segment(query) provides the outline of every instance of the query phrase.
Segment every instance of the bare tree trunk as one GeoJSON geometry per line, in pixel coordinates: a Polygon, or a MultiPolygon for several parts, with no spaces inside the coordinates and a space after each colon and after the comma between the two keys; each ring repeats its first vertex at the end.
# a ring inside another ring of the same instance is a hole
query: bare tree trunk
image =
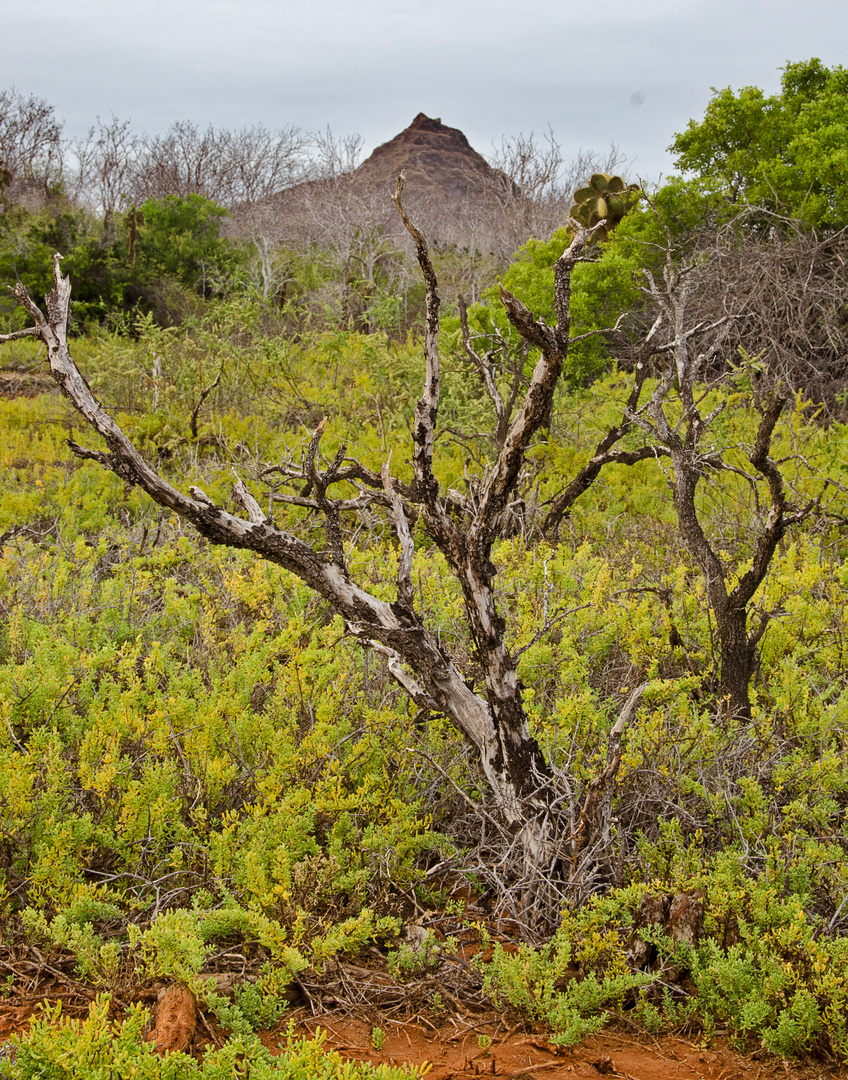
{"type": "Polygon", "coordinates": [[[716,613],[720,644],[720,691],[730,713],[746,719],[750,718],[750,704],[749,687],[756,663],[756,646],[749,637],[747,629],[747,610],[743,608],[725,609],[720,616],[716,613]]]}
{"type": "Polygon", "coordinates": [[[807,517],[814,504],[788,514],[783,479],[778,467],[768,456],[775,428],[787,401],[777,392],[763,403],[756,438],[748,459],[769,489],[770,510],[756,538],[751,566],[729,591],[727,570],[706,535],[697,514],[696,495],[698,484],[706,471],[718,472],[727,468],[720,452],[703,452],[704,436],[724,406],[720,406],[707,417],[701,415],[695,387],[699,376],[725,344],[732,316],[724,314],[713,321],[687,319],[687,307],[697,285],[697,270],[707,273],[704,262],[678,268],[674,263],[670,234],[662,286],[647,272],[650,293],[660,313],[648,337],[649,341],[664,324],[667,340],[658,340],[651,346],[660,370],[649,402],[640,411],[629,410],[629,418],[643,427],[670,456],[673,469],[673,497],[682,541],[704,575],[708,600],[715,618],[720,645],[719,693],[729,714],[750,718],[749,684],[756,665],[757,647],[770,618],[764,612],[755,631],[748,630],[748,607],[764,579],[778,545],[790,525],[807,517]],[[667,407],[672,396],[676,397],[683,415],[667,407]]]}

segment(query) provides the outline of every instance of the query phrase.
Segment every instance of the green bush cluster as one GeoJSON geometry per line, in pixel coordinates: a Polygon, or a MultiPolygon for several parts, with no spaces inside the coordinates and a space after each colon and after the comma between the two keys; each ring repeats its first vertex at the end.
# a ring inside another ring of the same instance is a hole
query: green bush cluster
{"type": "MultiPolygon", "coordinates": [[[[18,911],[32,939],[74,955],[80,977],[105,990],[157,976],[192,984],[232,1031],[245,1034],[283,1014],[285,984],[298,970],[395,934],[399,923],[382,917],[438,851],[454,854],[448,789],[435,801],[421,762],[433,759],[476,799],[485,796],[442,719],[413,724],[415,711],[316,598],[283,571],[200,541],[95,465],[72,459],[62,441],[76,421],[58,397],[0,401],[3,422],[0,584],[5,605],[0,635],[0,842],[7,912],[18,911]],[[263,961],[258,983],[244,985],[232,1001],[213,995],[202,978],[207,958],[224,939],[263,961]]],[[[566,920],[547,950],[497,954],[485,977],[492,992],[545,1023],[566,1043],[597,1027],[605,1014],[633,1007],[646,1025],[723,1025],[789,1054],[824,1042],[843,1055],[841,902],[848,880],[843,838],[846,633],[844,545],[839,527],[823,524],[792,535],[763,588],[762,605],[777,613],[763,642],[751,723],[715,722],[710,695],[712,638],[700,578],[680,557],[662,471],[650,462],[609,471],[591,497],[576,505],[557,546],[504,539],[494,553],[510,646],[519,650],[528,712],[551,761],[585,783],[598,773],[621,692],[636,679],[649,684],[627,736],[618,778],[617,808],[622,888],[566,920]],[[688,963],[699,992],[694,1004],[662,999],[643,974],[628,972],[621,950],[632,911],[645,888],[697,888],[707,894],[707,937],[688,963]],[[540,611],[563,612],[552,632],[537,639],[540,611]],[[573,962],[584,974],[561,991],[554,985],[573,962]]],[[[302,452],[307,408],[332,415],[328,437],[345,440],[374,467],[405,438],[403,416],[414,389],[390,396],[416,364],[415,349],[355,335],[320,335],[309,347],[263,336],[254,308],[230,305],[215,318],[166,332],[148,322],[136,340],[100,333],[79,346],[97,390],[120,403],[122,421],[179,486],[199,481],[216,499],[228,500],[233,457],[241,470],[302,452]],[[232,380],[233,410],[211,398],[195,439],[186,417],[213,371],[203,354],[216,334],[232,380]],[[158,385],[138,375],[159,356],[158,385]]],[[[557,404],[540,498],[553,494],[580,464],[626,392],[626,378],[614,372],[557,404]]],[[[474,672],[459,592],[438,558],[419,543],[412,574],[428,620],[474,672]]],[[[780,430],[774,453],[804,447],[795,485],[814,498],[823,472],[838,479],[845,462],[843,429],[810,426],[800,405],[780,430]]],[[[704,508],[739,552],[738,574],[747,558],[742,476],[704,495],[704,508]]],[[[379,591],[398,556],[377,520],[349,551],[352,570],[379,591]]],[[[461,365],[448,375],[448,403],[462,423],[486,413],[461,365]]],[[[743,390],[728,389],[736,404],[717,421],[716,438],[742,445],[751,424],[743,390]]],[[[445,454],[446,479],[461,482],[464,451],[445,454]]],[[[274,507],[278,520],[295,522],[296,510],[274,507]]]]}
{"type": "MultiPolygon", "coordinates": [[[[203,300],[231,292],[248,255],[245,246],[220,236],[226,210],[199,194],[152,199],[124,214],[111,214],[103,221],[59,193],[37,211],[17,205],[0,214],[0,280],[11,286],[20,279],[34,297],[42,297],[51,286],[51,267],[54,251],[63,254],[65,270],[74,280],[74,323],[78,329],[88,324],[126,325],[134,314],[153,313],[161,323],[178,322],[203,300]]],[[[8,326],[18,326],[22,314],[4,297],[0,317],[8,326]]]]}
{"type": "Polygon", "coordinates": [[[497,999],[541,1022],[553,1033],[552,1041],[567,1046],[600,1029],[611,1015],[625,1015],[656,1034],[664,1030],[700,1031],[707,1041],[722,1027],[741,1048],[754,1040],[784,1059],[824,1049],[844,1060],[848,1051],[846,1009],[848,990],[848,945],[844,936],[830,934],[825,920],[811,912],[811,886],[821,853],[806,850],[787,868],[783,852],[769,860],[761,876],[745,874],[737,850],[705,860],[694,874],[676,879],[680,887],[705,889],[707,918],[703,940],[694,948],[676,944],[657,930],[640,932],[658,949],[653,971],[632,971],[628,959],[633,911],[646,891],[661,892],[675,885],[667,878],[619,889],[573,913],[567,913],[550,943],[536,950],[525,945],[510,953],[496,943],[491,962],[483,966],[486,989],[497,999]],[[667,983],[665,963],[688,973],[689,983],[677,986],[667,983]]]}

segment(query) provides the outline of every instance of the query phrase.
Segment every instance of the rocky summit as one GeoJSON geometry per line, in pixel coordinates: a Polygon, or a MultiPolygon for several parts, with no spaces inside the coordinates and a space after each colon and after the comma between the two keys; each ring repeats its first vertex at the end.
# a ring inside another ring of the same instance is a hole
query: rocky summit
{"type": "Polygon", "coordinates": [[[256,206],[240,208],[234,212],[235,230],[254,234],[257,228],[273,232],[278,242],[336,244],[340,236],[406,235],[391,199],[399,173],[405,173],[404,205],[433,243],[490,250],[492,229],[483,223],[501,219],[503,207],[519,190],[510,178],[492,166],[472,147],[462,132],[420,112],[406,129],[376,149],[357,169],[293,185],[256,206]]]}
{"type": "Polygon", "coordinates": [[[448,203],[459,203],[488,197],[495,193],[508,191],[513,183],[501,172],[491,167],[481,155],[473,149],[463,132],[420,112],[408,127],[389,141],[377,147],[371,155],[353,174],[368,186],[387,185],[393,190],[397,176],[404,170],[409,194],[416,200],[435,197],[448,203]]]}

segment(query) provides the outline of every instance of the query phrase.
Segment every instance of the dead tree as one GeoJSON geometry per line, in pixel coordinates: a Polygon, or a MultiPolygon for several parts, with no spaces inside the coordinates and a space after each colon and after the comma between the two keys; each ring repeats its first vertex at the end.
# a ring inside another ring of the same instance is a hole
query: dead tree
{"type": "Polygon", "coordinates": [[[3,202],[29,202],[34,208],[50,197],[51,192],[62,177],[64,169],[64,150],[62,140],[62,124],[56,120],[53,107],[33,95],[26,97],[20,92],[13,89],[0,92],[0,194],[3,202]]]}
{"type": "Polygon", "coordinates": [[[204,132],[190,121],[178,121],[162,136],[143,136],[136,142],[129,179],[129,200],[136,204],[173,195],[184,198],[193,193],[202,195],[231,209],[258,202],[278,194],[305,177],[307,166],[304,154],[307,140],[295,126],[272,132],[260,125],[233,131],[209,127],[204,132]]]}
{"type": "MultiPolygon", "coordinates": [[[[659,319],[639,347],[633,366],[632,386],[620,420],[606,431],[599,441],[591,458],[565,486],[544,504],[547,508],[541,527],[542,534],[556,542],[561,524],[579,497],[591,487],[604,467],[611,464],[633,465],[641,461],[667,456],[668,452],[664,446],[646,445],[630,450],[615,449],[634,426],[633,411],[637,408],[650,367],[649,363],[654,336],[659,326],[659,319]]],[[[524,373],[531,345],[530,339],[523,335],[519,350],[510,349],[509,343],[499,331],[489,334],[472,335],[469,328],[467,307],[461,295],[458,302],[463,350],[479,374],[494,411],[494,429],[491,438],[499,452],[503,448],[520,394],[526,389],[527,381],[524,373]],[[483,353],[475,347],[474,337],[482,338],[490,347],[483,353]],[[501,392],[497,382],[505,373],[509,379],[505,394],[501,392]]],[[[571,339],[571,343],[599,334],[615,334],[625,317],[623,313],[614,327],[601,331],[594,331],[571,339]]],[[[549,415],[540,426],[548,427],[549,415]]]]}
{"type": "Polygon", "coordinates": [[[613,732],[606,767],[581,796],[578,783],[554,774],[530,730],[517,671],[518,657],[508,649],[505,622],[496,604],[492,551],[534,436],[547,416],[569,347],[570,278],[592,233],[573,222],[574,238],[555,264],[555,327],[535,318],[517,298],[500,290],[508,318],[539,357],[493,462],[481,477],[475,499],[444,490],[434,471],[434,443],[440,403],[439,306],[437,283],[425,238],[403,210],[401,176],[393,201],[415,244],[427,294],[424,344],[425,386],[415,409],[412,458],[414,478],[408,485],[391,476],[388,461],[379,476],[345,455],[344,445],[326,467],[319,452],[324,422],[314,431],[300,469],[277,467],[303,484],[299,494],[275,497],[322,515],[326,541],[323,552],[275,525],[240,478],[232,491],[242,515],[234,514],[193,486],[186,495],[167,482],[146,461],[98,401],[71,359],[66,341],[71,285],[61,274],[58,254],[54,261],[54,288],[46,299],[46,317],[19,283],[13,293],[34,320],[34,326],[0,340],[32,333],[46,344],[51,371],[60,388],[107,444],[104,451],[68,442],[75,455],[101,464],[189,522],[211,542],[249,550],[295,574],[342,616],[351,635],[384,657],[391,675],[421,709],[445,715],[474,748],[499,816],[517,852],[517,875],[522,879],[525,911],[535,910],[537,926],[554,923],[563,899],[585,896],[610,857],[612,789],[620,757],[621,737],[641,691],[630,697],[613,732]],[[409,522],[413,512],[421,519],[428,538],[443,554],[461,589],[477,665],[484,675],[484,687],[477,693],[416,607],[411,574],[413,540],[409,522]],[[395,601],[381,600],[352,578],[345,555],[341,514],[381,503],[392,517],[400,548],[395,601]],[[356,498],[334,498],[332,489],[346,481],[359,487],[356,498]]]}
{"type": "Polygon", "coordinates": [[[848,290],[845,269],[848,252],[848,228],[830,234],[818,234],[797,221],[756,208],[749,210],[720,229],[707,250],[723,295],[733,296],[744,314],[730,329],[731,356],[741,346],[750,356],[760,356],[769,378],[781,380],[792,393],[802,393],[805,399],[825,408],[825,419],[845,419],[848,370],[845,363],[848,290]],[[768,231],[751,225],[766,220],[768,231]]]}
{"type": "Polygon", "coordinates": [[[91,127],[86,138],[75,142],[73,148],[77,163],[77,173],[74,186],[77,195],[88,201],[90,208],[102,213],[106,224],[105,232],[109,243],[115,240],[113,218],[123,207],[127,197],[126,193],[131,180],[138,150],[138,139],[132,131],[130,119],[122,120],[113,115],[108,123],[97,118],[97,129],[91,127]]]}
{"type": "Polygon", "coordinates": [[[655,443],[657,455],[668,455],[672,468],[670,481],[681,540],[703,574],[719,641],[719,694],[728,713],[744,719],[750,716],[749,685],[756,666],[758,646],[770,620],[770,613],[762,609],[754,625],[749,627],[750,605],[788,528],[808,516],[816,505],[813,500],[798,508],[789,507],[784,476],[769,455],[776,426],[788,402],[788,391],[777,383],[759,395],[760,423],[747,457],[755,472],[751,474],[731,465],[723,452],[706,438],[727,401],[721,403],[705,417],[699,409],[707,393],[701,381],[724,358],[735,322],[747,314],[742,303],[733,311],[733,294],[723,294],[716,276],[716,264],[703,256],[679,266],[670,234],[667,230],[666,258],[661,280],[648,270],[646,291],[659,313],[649,336],[657,378],[648,402],[640,409],[630,406],[626,419],[641,426],[655,443]],[[749,568],[732,584],[736,567],[725,562],[705,531],[696,495],[701,481],[726,471],[741,475],[752,490],[757,522],[749,568]],[[706,315],[705,296],[713,308],[712,318],[706,315]],[[767,497],[762,499],[757,487],[765,485],[767,497]]]}

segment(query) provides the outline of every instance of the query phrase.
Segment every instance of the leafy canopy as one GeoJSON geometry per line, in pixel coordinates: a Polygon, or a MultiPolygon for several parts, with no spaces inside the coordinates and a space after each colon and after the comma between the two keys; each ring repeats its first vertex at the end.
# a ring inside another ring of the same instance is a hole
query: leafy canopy
{"type": "Polygon", "coordinates": [[[684,133],[677,134],[669,149],[677,155],[677,167],[717,182],[733,202],[747,201],[797,217],[810,226],[838,229],[848,222],[848,73],[841,65],[830,69],[816,58],[787,65],[783,72],[781,93],[767,98],[757,87],[745,87],[735,94],[730,87],[715,92],[702,121],[691,121],[684,133]]]}
{"type": "Polygon", "coordinates": [[[225,209],[201,195],[192,193],[184,197],[172,195],[156,200],[148,200],[141,208],[141,225],[137,248],[137,259],[149,275],[169,277],[190,288],[198,288],[205,293],[213,291],[219,280],[238,263],[238,253],[232,244],[220,236],[221,226],[228,213],[225,209]]]}

